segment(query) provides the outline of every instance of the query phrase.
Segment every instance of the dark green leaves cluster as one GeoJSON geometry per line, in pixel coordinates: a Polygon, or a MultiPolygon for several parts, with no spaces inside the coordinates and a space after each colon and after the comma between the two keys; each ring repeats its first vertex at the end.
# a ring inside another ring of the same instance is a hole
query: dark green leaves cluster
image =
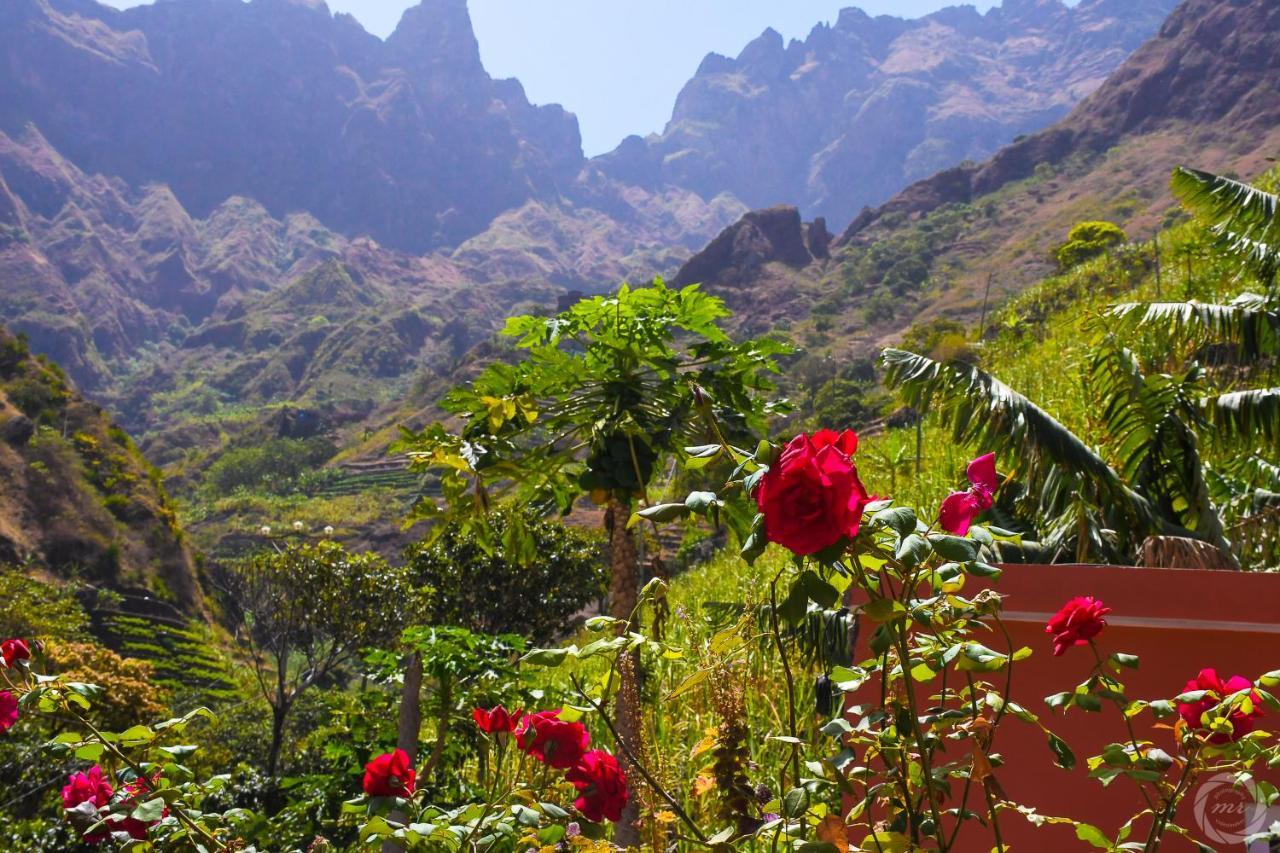
{"type": "Polygon", "coordinates": [[[408,547],[405,558],[416,585],[434,591],[420,618],[430,624],[462,626],[483,634],[519,634],[538,644],[549,642],[586,606],[603,598],[606,588],[599,536],[514,509],[502,509],[490,514],[488,529],[469,529],[459,521],[445,522],[437,538],[408,547]],[[524,544],[533,550],[527,563],[517,559],[524,544]]]}

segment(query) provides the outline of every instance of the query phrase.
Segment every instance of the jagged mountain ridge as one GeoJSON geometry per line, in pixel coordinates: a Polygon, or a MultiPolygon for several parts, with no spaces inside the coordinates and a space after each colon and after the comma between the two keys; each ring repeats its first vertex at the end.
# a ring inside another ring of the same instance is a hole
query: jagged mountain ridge
{"type": "Polygon", "coordinates": [[[1263,136],[1280,122],[1280,100],[1274,87],[1280,77],[1280,5],[1248,0],[1185,0],[1152,38],[1137,51],[1105,83],[1060,123],[1003,148],[986,163],[961,165],[916,183],[879,208],[864,211],[840,237],[843,243],[892,213],[922,214],[948,203],[967,202],[1031,176],[1038,165],[1062,163],[1073,156],[1101,154],[1125,138],[1155,132],[1180,122],[1206,127],[1220,126],[1263,136]]]}
{"type": "Polygon", "coordinates": [[[805,238],[799,215],[774,215],[771,221],[784,226],[763,243],[737,236],[753,234],[755,212],[727,229],[711,246],[741,242],[747,249],[721,256],[710,247],[686,263],[676,280],[698,279],[750,314],[753,330],[763,307],[767,323],[787,323],[819,349],[868,354],[897,339],[907,326],[942,316],[976,321],[984,304],[991,304],[1052,272],[1051,251],[1076,221],[1102,218],[1121,223],[1135,240],[1149,239],[1177,208],[1168,188],[1170,174],[1178,164],[1253,177],[1265,170],[1280,147],[1280,7],[1269,0],[1184,0],[1153,37],[1061,122],[1009,145],[984,163],[959,165],[910,186],[880,207],[864,211],[829,247],[829,258],[814,254],[806,261],[773,249],[805,238]]]}
{"type": "Polygon", "coordinates": [[[0,316],[12,318],[10,327],[28,335],[37,351],[48,353],[125,415],[130,430],[143,432],[164,422],[158,397],[179,393],[178,406],[194,404],[179,392],[198,390],[212,400],[265,403],[316,394],[345,400],[374,398],[369,379],[393,385],[436,363],[446,363],[489,334],[505,308],[523,300],[548,301],[559,291],[549,286],[508,284],[479,287],[477,273],[436,255],[412,256],[383,248],[367,238],[349,239],[330,231],[305,213],[274,220],[260,204],[244,198],[229,198],[202,220],[191,216],[164,185],[133,189],[120,180],[87,175],[63,158],[33,128],[16,140],[0,133],[0,245],[0,316]]]}
{"type": "Polygon", "coordinates": [[[733,58],[711,53],[679,96],[671,121],[662,134],[627,139],[617,150],[594,161],[606,173],[639,185],[676,184],[708,196],[728,191],[755,208],[786,202],[835,222],[846,223],[865,205],[880,203],[911,182],[968,159],[983,160],[1016,136],[1041,129],[1065,115],[1158,28],[1177,0],[1084,0],[1072,8],[1059,0],[1009,0],[981,15],[971,6],[950,7],[915,20],[869,16],[854,8],[843,10],[834,26],[818,25],[805,40],[787,43],[770,29],[733,58]]]}
{"type": "Polygon", "coordinates": [[[461,242],[484,229],[495,216],[534,197],[553,197],[575,180],[583,161],[576,119],[557,105],[533,107],[516,80],[494,80],[484,71],[464,0],[427,0],[407,11],[397,30],[385,42],[365,32],[349,14],[331,15],[325,4],[284,0],[193,0],[147,4],[121,11],[87,0],[9,0],[0,11],[0,86],[6,93],[0,112],[0,128],[13,135],[33,122],[55,147],[87,172],[118,176],[133,184],[164,182],[195,216],[206,217],[229,196],[253,197],[277,217],[304,210],[344,234],[366,233],[391,246],[417,252],[461,242]]]}

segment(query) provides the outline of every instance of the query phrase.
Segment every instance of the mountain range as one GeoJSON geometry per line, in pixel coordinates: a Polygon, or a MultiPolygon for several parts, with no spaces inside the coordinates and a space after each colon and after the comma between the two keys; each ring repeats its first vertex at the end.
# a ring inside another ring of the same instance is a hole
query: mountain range
{"type": "Polygon", "coordinates": [[[491,79],[481,62],[464,0],[422,0],[385,41],[365,33],[353,19],[310,0],[173,0],[118,11],[90,0],[10,0],[0,10],[0,314],[140,433],[172,424],[169,414],[240,404],[343,399],[364,406],[401,395],[422,372],[437,373],[514,310],[552,303],[567,290],[590,291],[675,270],[755,203],[794,202],[840,218],[939,166],[953,165],[1051,121],[1094,88],[1158,23],[1174,0],[1085,0],[1073,8],[1055,0],[1012,0],[982,16],[964,6],[912,21],[847,12],[790,46],[768,31],[733,59],[710,55],[682,93],[666,132],[589,161],[583,157],[576,119],[560,107],[530,105],[518,81],[491,79]],[[313,276],[349,289],[352,298],[328,304],[313,276]]]}
{"type": "Polygon", "coordinates": [[[895,339],[910,325],[945,318],[970,321],[981,318],[982,308],[1055,271],[1050,251],[1077,221],[1102,218],[1122,224],[1135,242],[1146,240],[1180,213],[1167,187],[1173,168],[1182,165],[1250,177],[1265,171],[1280,145],[1280,6],[1266,0],[1184,0],[1154,35],[1064,119],[1005,147],[983,163],[962,163],[911,185],[881,205],[861,212],[840,235],[824,240],[821,252],[797,250],[817,224],[805,226],[794,206],[752,212],[725,231],[681,269],[677,282],[701,281],[753,315],[756,328],[787,325],[816,350],[869,353],[895,339]]]}
{"type": "Polygon", "coordinates": [[[605,172],[644,187],[672,183],[708,197],[727,191],[754,208],[789,202],[807,213],[844,225],[865,206],[882,202],[908,184],[967,160],[983,160],[1020,135],[1037,131],[1061,118],[1158,29],[1177,0],[1085,0],[1072,7],[1057,0],[1008,0],[982,15],[971,6],[950,7],[917,19],[869,16],[857,8],[843,9],[834,25],[819,24],[806,39],[788,42],[769,29],[734,58],[710,54],[677,98],[672,119],[662,134],[631,138],[598,161],[605,172]]]}

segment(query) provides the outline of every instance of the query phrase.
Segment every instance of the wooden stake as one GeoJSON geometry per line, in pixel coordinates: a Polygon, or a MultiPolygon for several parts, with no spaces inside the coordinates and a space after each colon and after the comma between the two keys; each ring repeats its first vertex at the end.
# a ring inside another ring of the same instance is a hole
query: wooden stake
{"type": "Polygon", "coordinates": [[[1161,276],[1161,258],[1158,232],[1153,239],[1153,243],[1155,266],[1156,288],[1156,302],[1160,301],[1162,285],[1161,276]]]}
{"type": "Polygon", "coordinates": [[[989,272],[986,283],[980,321],[977,333],[977,340],[981,342],[985,333],[985,326],[989,300],[989,296],[994,277],[994,272],[989,272]]]}

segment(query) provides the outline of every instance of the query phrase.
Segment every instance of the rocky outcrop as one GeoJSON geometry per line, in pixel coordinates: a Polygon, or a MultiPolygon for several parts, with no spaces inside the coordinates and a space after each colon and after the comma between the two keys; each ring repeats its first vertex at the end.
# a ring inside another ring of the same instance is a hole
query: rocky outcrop
{"type": "Polygon", "coordinates": [[[680,286],[695,283],[714,284],[728,279],[739,280],[749,277],[766,263],[777,262],[794,267],[802,267],[816,260],[806,243],[805,229],[797,207],[784,205],[762,210],[749,212],[736,223],[723,231],[704,249],[684,264],[676,275],[675,283],[680,286]]]}
{"type": "Polygon", "coordinates": [[[1067,113],[1158,28],[1177,0],[1084,0],[1072,8],[1059,0],[1009,0],[982,15],[971,6],[948,8],[917,20],[871,17],[854,8],[843,10],[834,26],[818,25],[805,40],[788,42],[769,29],[734,58],[710,54],[681,93],[663,134],[626,140],[617,150],[594,161],[609,175],[647,187],[667,182],[708,196],[728,191],[755,208],[782,202],[797,204],[806,212],[846,223],[862,206],[880,203],[908,184],[966,160],[983,160],[1019,135],[1041,129],[1067,113]]]}

